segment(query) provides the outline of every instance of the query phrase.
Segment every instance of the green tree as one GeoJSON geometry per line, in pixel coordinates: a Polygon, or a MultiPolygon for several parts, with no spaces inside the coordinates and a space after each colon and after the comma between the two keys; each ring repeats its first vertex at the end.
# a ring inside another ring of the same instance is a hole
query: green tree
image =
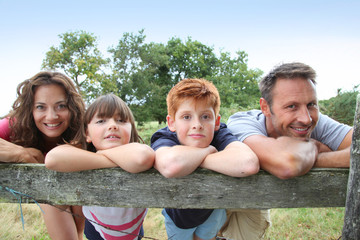
{"type": "Polygon", "coordinates": [[[74,80],[79,89],[84,93],[84,98],[88,102],[99,95],[112,92],[122,98],[131,108],[137,121],[141,123],[146,121],[155,120],[160,123],[165,121],[167,112],[166,103],[166,96],[170,89],[179,81],[185,78],[204,78],[214,82],[219,91],[222,101],[222,108],[229,113],[234,109],[245,109],[256,105],[260,95],[257,84],[262,71],[255,69],[249,69],[247,65],[247,54],[242,51],[237,52],[234,58],[227,52],[221,52],[220,57],[216,55],[213,48],[205,45],[198,41],[193,41],[190,36],[184,41],[178,38],[173,37],[166,44],[158,43],[145,43],[145,35],[143,29],[136,33],[124,33],[117,46],[107,49],[111,56],[109,59],[103,59],[97,47],[96,37],[83,31],[66,33],[58,36],[62,39],[60,46],[50,48],[43,63],[43,68],[61,69],[74,80]]]}
{"type": "Polygon", "coordinates": [[[248,69],[247,62],[247,54],[243,51],[236,52],[236,56],[232,58],[229,52],[221,52],[218,60],[218,64],[216,74],[213,74],[210,78],[214,83],[216,85],[221,96],[221,101],[222,107],[229,108],[227,107],[233,106],[231,107],[237,106],[243,108],[252,107],[257,104],[260,97],[260,92],[258,86],[258,82],[263,72],[258,69],[248,69]]]}
{"type": "Polygon", "coordinates": [[[78,89],[84,96],[85,100],[89,101],[99,95],[100,87],[101,83],[105,78],[102,68],[106,66],[107,60],[103,58],[97,47],[97,39],[93,34],[82,31],[77,31],[75,32],[68,32],[58,35],[61,39],[60,45],[57,47],[52,46],[46,54],[46,56],[42,64],[42,69],[62,70],[74,81],[78,89]]]}
{"type": "Polygon", "coordinates": [[[320,109],[321,112],[338,121],[352,126],[353,124],[355,114],[356,102],[356,98],[359,93],[358,89],[359,85],[353,87],[352,91],[343,91],[342,89],[338,89],[337,96],[331,98],[327,100],[323,100],[319,101],[320,109]]]}

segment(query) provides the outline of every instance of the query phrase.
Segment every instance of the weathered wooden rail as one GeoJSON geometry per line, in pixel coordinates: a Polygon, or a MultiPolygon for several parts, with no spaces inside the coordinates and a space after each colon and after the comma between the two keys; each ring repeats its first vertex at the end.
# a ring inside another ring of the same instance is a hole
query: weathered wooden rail
{"type": "MultiPolygon", "coordinates": [[[[93,205],[126,207],[211,208],[283,208],[306,207],[345,207],[347,185],[349,169],[313,169],[307,175],[287,180],[281,180],[263,171],[255,175],[243,178],[236,178],[227,176],[207,170],[199,169],[189,176],[173,179],[166,179],[154,169],[138,174],[132,174],[124,171],[119,168],[103,169],[70,173],[62,173],[46,169],[43,164],[0,164],[0,185],[33,197],[37,201],[41,203],[80,205],[93,205]]],[[[11,193],[3,190],[0,194],[1,202],[15,202],[19,201],[11,193]]]]}
{"type": "MultiPolygon", "coordinates": [[[[199,169],[186,177],[174,179],[166,179],[154,169],[138,174],[127,173],[119,168],[103,169],[71,173],[62,173],[49,170],[41,164],[0,164],[0,202],[16,203],[20,201],[9,191],[14,190],[31,197],[40,203],[79,205],[93,205],[126,207],[183,208],[250,208],[261,209],[272,208],[323,207],[346,207],[342,239],[360,239],[360,99],[360,94],[357,101],[351,152],[351,164],[350,169],[313,169],[303,176],[286,180],[281,180],[263,171],[255,175],[243,178],[236,178],[227,176],[207,170],[199,169]]],[[[34,202],[23,196],[22,201],[34,202]]]]}

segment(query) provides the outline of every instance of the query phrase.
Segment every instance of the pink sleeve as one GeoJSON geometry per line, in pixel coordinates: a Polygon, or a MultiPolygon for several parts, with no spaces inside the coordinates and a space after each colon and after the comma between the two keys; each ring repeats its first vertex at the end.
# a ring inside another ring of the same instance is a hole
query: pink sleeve
{"type": "Polygon", "coordinates": [[[0,138],[4,139],[5,140],[10,141],[10,133],[9,118],[4,118],[0,120],[0,138]]]}

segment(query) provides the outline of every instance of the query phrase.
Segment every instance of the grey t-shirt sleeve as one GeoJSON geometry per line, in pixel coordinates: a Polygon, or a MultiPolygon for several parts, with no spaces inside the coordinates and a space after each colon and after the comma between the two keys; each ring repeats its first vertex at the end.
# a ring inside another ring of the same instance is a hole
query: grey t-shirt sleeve
{"type": "Polygon", "coordinates": [[[337,150],[340,145],[347,134],[351,129],[351,127],[347,125],[338,122],[323,114],[319,113],[319,119],[317,124],[314,130],[311,135],[311,138],[315,139],[328,146],[328,147],[334,151],[337,150]]]}
{"type": "MultiPolygon", "coordinates": [[[[268,136],[266,131],[265,122],[265,117],[260,110],[252,110],[247,112],[240,112],[236,113],[230,117],[227,124],[232,133],[239,139],[237,140],[244,141],[248,137],[252,135],[259,135],[268,136]]],[[[340,123],[323,114],[319,113],[319,119],[317,124],[314,130],[311,135],[311,139],[312,138],[319,141],[328,146],[334,151],[337,150],[347,133],[351,130],[350,126],[340,123]]]]}
{"type": "Polygon", "coordinates": [[[250,110],[252,111],[242,112],[238,112],[231,116],[228,120],[227,125],[231,132],[236,136],[238,140],[242,142],[248,137],[254,135],[259,135],[268,136],[266,131],[265,122],[265,117],[260,110],[250,110]]]}

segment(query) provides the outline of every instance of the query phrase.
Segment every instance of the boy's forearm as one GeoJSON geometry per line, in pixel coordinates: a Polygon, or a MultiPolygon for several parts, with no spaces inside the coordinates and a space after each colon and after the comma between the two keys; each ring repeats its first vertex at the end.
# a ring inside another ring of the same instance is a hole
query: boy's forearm
{"type": "Polygon", "coordinates": [[[216,151],[214,147],[210,146],[206,148],[198,148],[180,145],[176,146],[170,147],[162,147],[156,150],[155,167],[161,174],[168,178],[172,178],[185,176],[191,173],[200,166],[203,161],[207,155],[216,151]]]}
{"type": "Polygon", "coordinates": [[[230,176],[237,177],[245,177],[250,175],[255,174],[259,171],[259,162],[257,157],[253,151],[249,147],[244,144],[240,142],[233,142],[226,148],[222,151],[218,152],[208,155],[202,163],[201,167],[205,168],[225,174],[230,176]]]}

